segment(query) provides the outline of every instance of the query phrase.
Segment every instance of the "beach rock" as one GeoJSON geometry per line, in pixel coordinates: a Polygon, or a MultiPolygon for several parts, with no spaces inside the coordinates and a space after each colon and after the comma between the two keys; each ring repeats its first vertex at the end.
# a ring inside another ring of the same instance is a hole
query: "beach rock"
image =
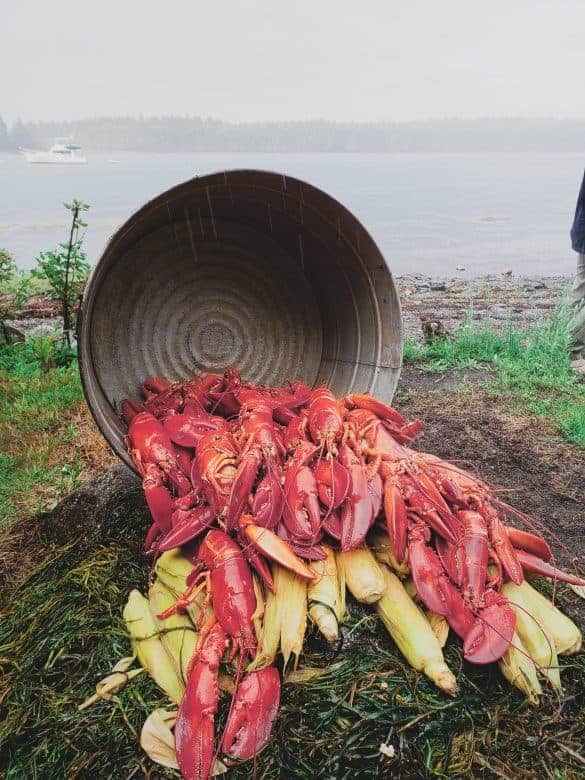
{"type": "Polygon", "coordinates": [[[429,287],[431,291],[445,291],[446,289],[446,282],[444,281],[434,281],[430,282],[429,287]]]}

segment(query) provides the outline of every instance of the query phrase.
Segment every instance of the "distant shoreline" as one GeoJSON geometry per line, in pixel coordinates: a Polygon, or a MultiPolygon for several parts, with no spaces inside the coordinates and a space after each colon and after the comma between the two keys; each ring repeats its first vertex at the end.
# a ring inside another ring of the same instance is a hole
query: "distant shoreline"
{"type": "Polygon", "coordinates": [[[48,148],[57,136],[71,136],[88,151],[192,152],[321,153],[394,153],[417,152],[441,153],[488,152],[568,152],[585,154],[585,120],[525,119],[514,118],[450,119],[404,122],[340,122],[325,120],[305,120],[258,122],[231,122],[196,116],[164,116],[160,117],[99,117],[68,121],[15,121],[0,142],[0,149],[35,148],[48,148]]]}

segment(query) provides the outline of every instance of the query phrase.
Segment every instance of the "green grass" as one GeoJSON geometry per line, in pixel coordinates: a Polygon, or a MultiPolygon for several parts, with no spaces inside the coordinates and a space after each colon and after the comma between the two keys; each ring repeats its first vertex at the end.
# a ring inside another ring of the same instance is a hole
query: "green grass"
{"type": "Polygon", "coordinates": [[[37,339],[23,345],[0,348],[0,528],[5,527],[24,513],[37,511],[71,489],[81,468],[79,457],[74,445],[74,430],[65,422],[73,410],[82,403],[83,397],[76,364],[46,369],[47,355],[47,340],[37,339]]]}
{"type": "MultiPolygon", "coordinates": [[[[567,694],[561,711],[555,697],[548,691],[539,710],[527,707],[521,695],[505,683],[496,667],[471,667],[462,660],[459,641],[449,641],[445,657],[458,678],[460,689],[453,699],[442,694],[424,677],[406,666],[371,610],[354,605],[351,638],[336,658],[315,638],[309,638],[301,664],[321,668],[325,673],[307,685],[284,685],[281,707],[269,747],[257,758],[256,771],[258,778],[372,778],[392,776],[411,777],[463,777],[483,775],[486,765],[517,777],[522,769],[545,777],[544,765],[558,778],[578,777],[583,765],[573,756],[580,751],[584,735],[585,657],[562,659],[567,694]],[[397,758],[389,760],[378,752],[382,743],[393,746],[397,758]]],[[[153,767],[138,746],[139,731],[149,711],[166,703],[149,678],[141,675],[122,689],[111,701],[99,703],[79,714],[77,707],[119,658],[130,653],[120,612],[132,586],[144,590],[146,571],[137,561],[135,550],[119,539],[115,544],[92,548],[78,543],[51,551],[47,562],[14,593],[0,622],[0,771],[7,780],[26,778],[123,778],[145,775],[153,767]]],[[[231,777],[250,778],[250,763],[233,770],[231,777]]],[[[229,700],[223,696],[218,723],[224,718],[229,700]]],[[[157,768],[158,777],[177,777],[171,770],[157,768]]],[[[121,518],[120,537],[130,538],[121,518]]]]}
{"type": "Polygon", "coordinates": [[[465,369],[490,368],[493,373],[486,386],[492,395],[504,398],[514,412],[534,414],[551,420],[568,440],[585,448],[585,383],[571,368],[569,354],[571,310],[561,303],[550,317],[538,323],[528,331],[520,331],[510,327],[503,336],[488,328],[478,325],[469,316],[463,325],[455,331],[452,338],[427,345],[409,342],[405,345],[404,360],[420,363],[425,371],[440,372],[450,368],[465,369]]]}

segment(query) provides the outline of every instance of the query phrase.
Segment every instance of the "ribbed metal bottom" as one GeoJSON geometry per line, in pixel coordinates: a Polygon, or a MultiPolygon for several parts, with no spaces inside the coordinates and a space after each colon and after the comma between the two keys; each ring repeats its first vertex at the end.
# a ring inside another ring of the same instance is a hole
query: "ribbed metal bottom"
{"type": "Polygon", "coordinates": [[[308,282],[290,256],[264,235],[250,235],[251,231],[241,226],[221,225],[222,242],[199,240],[191,245],[191,254],[184,253],[185,243],[179,234],[188,228],[176,222],[173,229],[163,228],[145,237],[126,254],[118,271],[105,279],[94,308],[92,358],[99,372],[104,393],[119,403],[124,396],[135,397],[139,395],[137,380],[154,374],[178,381],[210,367],[234,366],[246,377],[269,385],[300,377],[313,384],[319,370],[322,352],[322,327],[318,309],[308,282]]]}

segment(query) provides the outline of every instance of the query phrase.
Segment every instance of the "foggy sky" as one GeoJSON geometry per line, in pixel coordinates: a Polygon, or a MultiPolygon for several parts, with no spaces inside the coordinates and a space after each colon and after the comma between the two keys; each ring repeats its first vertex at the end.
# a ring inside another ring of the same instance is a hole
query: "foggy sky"
{"type": "Polygon", "coordinates": [[[1,2],[2,8],[2,45],[0,49],[0,115],[7,119],[72,119],[104,115],[132,115],[194,114],[232,120],[304,119],[319,118],[360,121],[499,116],[585,118],[585,0],[355,0],[161,0],[33,1],[1,2]]]}

